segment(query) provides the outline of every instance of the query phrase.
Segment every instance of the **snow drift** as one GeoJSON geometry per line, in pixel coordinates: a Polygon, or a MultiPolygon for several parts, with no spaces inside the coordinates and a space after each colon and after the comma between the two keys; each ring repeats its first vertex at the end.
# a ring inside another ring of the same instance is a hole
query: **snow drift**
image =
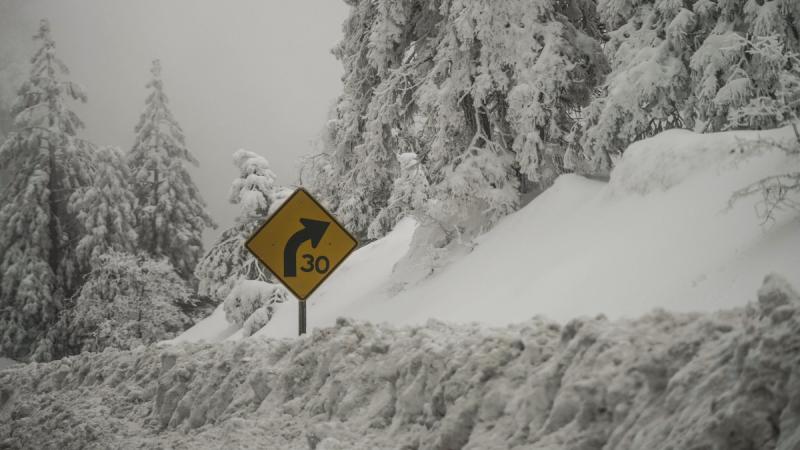
{"type": "Polygon", "coordinates": [[[474,325],[450,325],[432,321],[423,326],[396,328],[341,319],[333,326],[296,339],[251,338],[235,342],[142,347],[132,351],[85,354],[45,364],[29,364],[0,371],[0,448],[140,448],[421,449],[763,449],[800,449],[800,298],[780,277],[768,276],[755,301],[743,308],[708,314],[654,312],[639,319],[610,321],[603,317],[572,320],[564,326],[538,317],[509,327],[487,330],[474,325]]]}

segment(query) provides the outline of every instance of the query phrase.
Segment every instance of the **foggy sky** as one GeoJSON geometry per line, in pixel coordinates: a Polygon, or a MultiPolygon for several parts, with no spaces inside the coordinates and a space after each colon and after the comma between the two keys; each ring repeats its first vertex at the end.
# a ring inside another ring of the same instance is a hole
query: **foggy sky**
{"type": "Polygon", "coordinates": [[[32,39],[40,18],[49,18],[58,55],[72,71],[69,78],[85,87],[89,98],[87,104],[74,107],[87,126],[82,135],[101,145],[117,145],[129,151],[134,139],[134,127],[143,109],[152,58],[161,58],[165,88],[173,113],[185,132],[188,147],[201,163],[193,174],[211,213],[221,227],[205,234],[206,248],[235,218],[236,208],[227,203],[228,186],[236,175],[230,155],[240,147],[256,152],[268,158],[281,183],[292,184],[297,180],[297,157],[313,151],[312,142],[318,136],[334,98],[341,92],[341,65],[329,51],[339,41],[347,7],[342,0],[0,0],[0,72],[1,94],[9,92],[9,85],[28,73],[28,61],[38,45],[32,39]]]}

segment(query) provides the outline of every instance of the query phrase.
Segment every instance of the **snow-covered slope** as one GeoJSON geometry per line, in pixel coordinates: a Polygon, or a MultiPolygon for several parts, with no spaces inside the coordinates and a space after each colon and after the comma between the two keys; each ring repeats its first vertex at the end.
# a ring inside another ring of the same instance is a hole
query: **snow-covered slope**
{"type": "Polygon", "coordinates": [[[196,342],[200,341],[217,342],[228,338],[236,333],[239,329],[237,325],[227,321],[224,309],[224,304],[219,304],[211,315],[198,322],[180,335],[173,339],[165,342],[166,343],[196,342]]]}
{"type": "MultiPolygon", "coordinates": [[[[632,145],[615,169],[608,184],[571,175],[560,177],[553,187],[479,238],[475,250],[419,283],[398,293],[391,268],[405,254],[414,233],[414,223],[406,219],[388,236],[357,251],[311,299],[308,312],[309,327],[331,326],[339,316],[396,324],[421,324],[430,318],[458,322],[476,321],[491,325],[514,323],[539,314],[561,322],[580,316],[602,313],[612,318],[637,316],[659,307],[677,311],[713,310],[743,305],[766,273],[776,271],[800,286],[800,238],[796,212],[781,213],[774,222],[763,224],[753,210],[758,198],[747,198],[725,210],[731,193],[767,175],[799,169],[795,160],[778,151],[764,150],[740,154],[739,149],[758,138],[777,139],[794,138],[789,128],[764,132],[731,132],[699,135],[685,130],[672,130],[632,145]]],[[[297,304],[290,302],[281,305],[270,323],[257,334],[265,336],[295,336],[297,327],[297,304]]],[[[194,341],[201,337],[212,342],[228,324],[211,320],[192,329],[181,340],[194,341]]]]}
{"type": "Polygon", "coordinates": [[[724,143],[683,131],[666,133],[632,147],[606,185],[574,176],[561,177],[552,188],[480,238],[474,251],[419,285],[396,296],[365,299],[338,314],[393,323],[420,323],[430,317],[454,321],[477,321],[496,325],[510,323],[538,314],[561,321],[584,315],[605,314],[610,317],[637,316],[660,306],[675,311],[711,310],[743,305],[768,271],[779,271],[796,283],[800,282],[800,235],[796,212],[780,216],[776,222],[764,225],[753,211],[757,198],[745,199],[726,212],[725,208],[732,192],[764,176],[786,170],[790,159],[779,151],[748,158],[729,154],[725,147],[703,147],[724,143]],[[640,169],[650,169],[651,177],[642,177],[640,169]]]}
{"type": "Polygon", "coordinates": [[[585,450],[750,449],[797,450],[800,443],[800,299],[780,278],[770,278],[749,307],[713,314],[676,314],[660,311],[635,320],[610,321],[603,317],[574,320],[564,326],[541,319],[530,319],[515,325],[490,330],[474,325],[449,325],[431,320],[424,326],[398,328],[345,320],[298,339],[251,338],[235,342],[142,347],[126,352],[87,353],[46,364],[30,364],[0,371],[0,448],[48,448],[71,449],[141,448],[211,449],[228,448],[347,450],[415,449],[425,450],[486,449],[581,449],[585,450]]]}

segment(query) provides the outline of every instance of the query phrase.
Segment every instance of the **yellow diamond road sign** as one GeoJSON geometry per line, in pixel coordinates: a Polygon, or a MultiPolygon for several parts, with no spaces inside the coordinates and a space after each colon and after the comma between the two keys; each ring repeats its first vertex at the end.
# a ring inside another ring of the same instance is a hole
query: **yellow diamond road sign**
{"type": "Polygon", "coordinates": [[[304,189],[300,188],[295,191],[284,203],[253,235],[246,243],[246,247],[300,300],[305,300],[341,263],[358,245],[357,240],[351,235],[304,189]]]}

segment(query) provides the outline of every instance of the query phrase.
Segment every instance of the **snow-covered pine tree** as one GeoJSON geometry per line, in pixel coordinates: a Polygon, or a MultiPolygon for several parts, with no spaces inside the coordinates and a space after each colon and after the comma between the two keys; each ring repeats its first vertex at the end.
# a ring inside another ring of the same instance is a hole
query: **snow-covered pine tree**
{"type": "Polygon", "coordinates": [[[744,97],[748,102],[742,104],[731,104],[728,110],[728,125],[735,128],[769,128],[790,123],[797,126],[795,122],[800,114],[800,54],[788,49],[778,35],[755,37],[751,40],[742,39],[742,46],[746,47],[752,65],[757,67],[754,71],[758,75],[746,81],[751,94],[744,97]]]}
{"type": "Polygon", "coordinates": [[[547,183],[562,170],[564,153],[579,110],[588,102],[606,67],[599,45],[599,29],[592,1],[517,0],[504,2],[447,0],[443,1],[420,0],[402,1],[378,0],[353,2],[351,13],[344,27],[345,37],[335,52],[345,66],[345,88],[328,128],[331,144],[324,163],[315,167],[329,169],[333,176],[320,177],[342,185],[319,191],[334,192],[337,216],[360,235],[387,206],[394,180],[400,174],[393,155],[413,151],[429,172],[433,194],[445,222],[460,221],[477,211],[487,224],[516,208],[518,189],[529,179],[547,183]]]}
{"type": "Polygon", "coordinates": [[[445,2],[439,11],[443,14],[434,64],[417,91],[419,107],[428,118],[423,129],[423,141],[430,149],[425,160],[430,174],[434,204],[433,212],[449,227],[458,222],[473,222],[469,227],[481,229],[516,208],[519,193],[531,180],[546,185],[563,170],[563,157],[568,143],[566,139],[574,125],[579,109],[590,101],[592,91],[605,71],[605,62],[600,51],[594,11],[588,2],[521,1],[501,2],[479,1],[469,2],[457,1],[445,2]]]}
{"type": "MultiPolygon", "coordinates": [[[[751,99],[772,95],[776,87],[776,77],[780,70],[774,65],[764,64],[751,51],[757,40],[771,36],[781,42],[787,51],[800,52],[800,2],[793,0],[748,1],[742,0],[692,0],[685,2],[670,0],[646,0],[642,2],[627,0],[598,0],[597,9],[607,30],[608,40],[605,51],[612,66],[612,71],[602,89],[584,113],[586,120],[581,131],[583,154],[603,171],[610,168],[612,157],[621,153],[632,142],[673,127],[693,128],[697,131],[718,131],[729,127],[729,112],[749,103],[751,99]]],[[[777,122],[741,124],[748,127],[773,127],[777,122]]]]}
{"type": "Polygon", "coordinates": [[[166,257],[185,281],[191,278],[197,262],[203,256],[202,233],[205,228],[216,226],[205,210],[205,205],[186,167],[186,163],[199,164],[187,148],[182,130],[168,107],[168,100],[163,88],[160,62],[155,59],[151,71],[153,78],[146,85],[151,90],[146,100],[146,106],[135,129],[136,137],[133,147],[129,154],[129,164],[132,172],[133,190],[138,202],[136,213],[138,219],[137,230],[140,246],[155,258],[166,257]]]}
{"type": "Polygon", "coordinates": [[[400,167],[400,175],[394,182],[391,194],[387,205],[378,215],[369,228],[368,237],[373,239],[382,236],[391,231],[400,219],[409,214],[419,214],[423,212],[427,202],[429,185],[423,166],[419,163],[416,153],[406,152],[397,156],[400,167]]]}
{"type": "Polygon", "coordinates": [[[779,60],[762,52],[766,47],[781,48],[788,53],[800,53],[800,3],[792,0],[752,1],[740,2],[725,0],[715,7],[704,8],[704,19],[716,24],[691,59],[698,117],[698,129],[716,131],[730,127],[763,128],[775,127],[779,123],[768,117],[755,118],[749,123],[732,123],[728,121],[731,112],[748,104],[752,99],[769,97],[773,98],[778,87],[778,77],[784,68],[774,63],[779,60]]]}
{"type": "Polygon", "coordinates": [[[265,158],[255,153],[241,149],[233,154],[234,163],[240,175],[234,180],[230,189],[229,202],[240,206],[240,211],[235,224],[223,232],[217,241],[198,263],[195,274],[199,281],[198,295],[210,297],[216,304],[224,300],[238,279],[270,281],[272,276],[245,247],[245,243],[266,218],[280,205],[286,196],[287,190],[275,185],[275,176],[265,158]]]}
{"type": "MultiPolygon", "coordinates": [[[[77,188],[69,198],[68,210],[75,217],[80,234],[75,251],[78,265],[82,273],[87,273],[83,281],[95,279],[104,268],[99,266],[107,263],[107,255],[111,252],[134,254],[137,243],[137,238],[134,228],[135,220],[134,213],[136,201],[130,188],[128,168],[122,151],[115,147],[100,147],[93,152],[91,162],[92,185],[77,188]]],[[[59,357],[81,352],[81,345],[76,338],[74,299],[70,298],[65,303],[65,310],[60,314],[59,319],[48,331],[47,338],[52,344],[53,350],[52,356],[59,357]]]]}
{"type": "Polygon", "coordinates": [[[420,30],[418,26],[423,10],[419,7],[426,2],[417,0],[404,2],[379,0],[374,2],[362,1],[353,3],[350,15],[344,25],[345,36],[333,52],[344,64],[344,92],[337,103],[334,120],[329,123],[328,132],[332,134],[330,153],[333,157],[329,167],[335,175],[329,179],[335,184],[335,188],[319,189],[315,192],[335,192],[336,199],[325,201],[329,205],[334,205],[337,216],[350,231],[360,236],[366,236],[368,227],[388,201],[394,179],[398,172],[395,154],[398,138],[407,128],[402,124],[409,121],[414,109],[409,107],[414,81],[415,70],[406,56],[408,43],[420,30]]]}
{"type": "Polygon", "coordinates": [[[691,84],[689,61],[697,45],[696,35],[701,33],[706,22],[698,11],[705,0],[694,1],[694,11],[674,0],[649,0],[639,3],[628,0],[598,0],[598,12],[608,30],[608,41],[604,48],[612,69],[600,93],[584,111],[585,119],[582,140],[583,155],[592,162],[592,169],[605,174],[610,170],[612,158],[622,153],[631,142],[650,136],[669,128],[692,126],[694,116],[690,104],[691,84]]]}
{"type": "Polygon", "coordinates": [[[69,211],[75,215],[82,228],[81,237],[76,246],[77,257],[86,270],[96,263],[97,257],[110,251],[127,252],[134,252],[137,242],[137,237],[134,227],[137,219],[134,215],[136,201],[130,186],[128,168],[122,151],[116,147],[101,147],[94,153],[92,174],[93,181],[92,185],[79,188],[71,196],[69,202],[69,211]]]}
{"type": "Polygon", "coordinates": [[[15,119],[15,128],[0,148],[0,168],[9,178],[0,193],[0,345],[4,354],[17,358],[33,357],[42,361],[54,357],[51,340],[45,336],[48,329],[57,319],[65,300],[77,290],[81,275],[73,244],[80,239],[80,227],[68,208],[69,198],[75,190],[88,185],[92,145],[76,136],[83,124],[75,113],[68,108],[67,100],[86,100],[86,96],[76,84],[60,79],[61,75],[68,73],[67,67],[57,58],[49,24],[43,19],[34,38],[42,44],[33,57],[29,79],[20,87],[12,113],[15,119]]]}
{"type": "Polygon", "coordinates": [[[305,155],[301,158],[299,170],[299,184],[314,194],[325,206],[330,211],[336,211],[338,207],[338,195],[342,179],[336,178],[342,175],[341,168],[337,166],[337,162],[332,151],[336,148],[340,122],[336,118],[337,105],[333,105],[328,115],[329,118],[319,136],[314,142],[314,150],[310,155],[305,155]]]}

